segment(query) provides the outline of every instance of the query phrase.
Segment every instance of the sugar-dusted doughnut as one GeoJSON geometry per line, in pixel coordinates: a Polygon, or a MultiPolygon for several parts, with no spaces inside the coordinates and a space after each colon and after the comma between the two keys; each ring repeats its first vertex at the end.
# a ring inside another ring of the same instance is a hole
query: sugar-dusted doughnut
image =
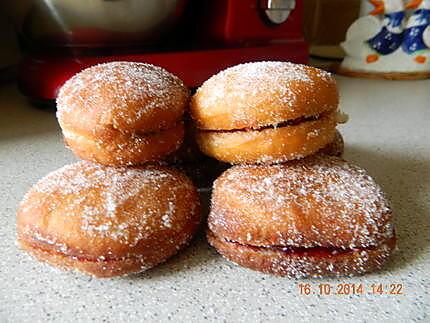
{"type": "Polygon", "coordinates": [[[208,220],[208,240],[225,257],[243,266],[269,273],[293,277],[322,276],[334,276],[360,274],[380,268],[389,257],[395,245],[395,237],[390,206],[381,189],[364,170],[337,157],[319,154],[312,157],[279,165],[249,165],[235,166],[225,172],[215,181],[212,196],[211,211],[208,220]]]}
{"type": "Polygon", "coordinates": [[[183,127],[182,116],[189,99],[189,91],[180,79],[160,67],[142,63],[128,62],[111,62],[90,67],[75,75],[64,84],[60,90],[57,99],[57,115],[66,143],[80,158],[106,165],[134,165],[161,158],[176,150],[181,144],[183,137],[183,127]]]}
{"type": "Polygon", "coordinates": [[[26,194],[17,212],[17,234],[19,246],[40,260],[65,269],[73,269],[99,277],[108,277],[140,272],[155,266],[175,254],[190,241],[196,230],[200,221],[199,198],[195,188],[188,178],[175,170],[159,166],[149,166],[132,168],[103,166],[87,162],[79,162],[64,167],[44,177],[26,194]]]}
{"type": "Polygon", "coordinates": [[[213,76],[201,86],[191,100],[190,110],[197,127],[197,141],[203,152],[222,161],[233,163],[273,163],[300,158],[314,153],[333,141],[338,117],[337,112],[339,97],[335,80],[329,73],[310,66],[281,62],[254,62],[231,67],[213,76]]]}

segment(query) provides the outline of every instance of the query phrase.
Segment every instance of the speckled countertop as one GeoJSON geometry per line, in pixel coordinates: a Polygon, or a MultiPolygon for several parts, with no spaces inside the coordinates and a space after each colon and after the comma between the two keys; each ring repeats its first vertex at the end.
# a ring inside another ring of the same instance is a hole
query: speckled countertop
{"type": "Polygon", "coordinates": [[[49,172],[75,160],[71,153],[64,147],[54,113],[31,107],[12,84],[0,86],[0,322],[73,321],[155,321],[198,322],[206,321],[245,322],[333,321],[348,322],[393,322],[430,321],[430,81],[378,81],[338,78],[341,96],[341,108],[350,115],[350,123],[341,127],[346,143],[345,157],[368,169],[385,190],[392,202],[397,228],[399,250],[385,269],[378,273],[355,278],[311,280],[291,280],[269,276],[241,268],[224,260],[211,249],[201,235],[183,252],[166,263],[141,275],[128,278],[98,280],[79,274],[62,272],[37,262],[18,250],[15,244],[15,212],[20,199],[35,181],[49,172]],[[338,283],[363,283],[363,295],[334,295],[338,283]],[[390,283],[403,285],[402,295],[372,294],[372,284],[382,284],[384,291],[388,293],[390,283]],[[329,284],[333,289],[331,295],[319,295],[319,284],[329,284]],[[299,284],[307,284],[313,289],[310,295],[300,295],[299,284]]]}

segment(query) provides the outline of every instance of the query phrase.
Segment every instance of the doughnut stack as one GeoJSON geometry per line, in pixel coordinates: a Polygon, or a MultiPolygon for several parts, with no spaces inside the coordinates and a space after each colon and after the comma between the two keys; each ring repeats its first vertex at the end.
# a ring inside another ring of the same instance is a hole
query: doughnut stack
{"type": "Polygon", "coordinates": [[[66,166],[49,174],[36,183],[25,196],[17,211],[17,234],[19,246],[38,259],[64,269],[73,269],[98,277],[110,277],[140,272],[153,267],[171,257],[189,242],[197,230],[200,220],[200,205],[197,191],[190,179],[178,171],[161,165],[177,160],[199,162],[208,168],[215,168],[202,153],[223,163],[234,164],[217,178],[213,185],[207,233],[208,242],[224,257],[242,266],[266,273],[294,278],[355,275],[377,270],[387,261],[396,245],[391,208],[382,190],[363,169],[342,159],[344,140],[335,127],[346,119],[338,110],[339,96],[335,80],[330,74],[312,67],[284,62],[262,62],[242,64],[227,69],[213,76],[202,85],[191,99],[189,91],[180,79],[163,69],[149,64],[128,62],[111,62],[90,67],[75,75],[62,86],[57,98],[57,116],[66,144],[82,161],[66,166]],[[190,102],[190,118],[184,127],[184,111],[190,102]],[[188,143],[178,150],[184,140],[188,143]]]}
{"type": "Polygon", "coordinates": [[[23,199],[17,213],[17,234],[19,246],[38,259],[64,269],[73,269],[98,277],[110,277],[140,272],[153,267],[175,254],[190,241],[197,229],[200,221],[200,206],[197,190],[186,176],[175,170],[161,166],[157,163],[176,150],[182,144],[184,133],[183,115],[189,101],[189,91],[180,79],[161,68],[149,64],[126,62],[113,62],[90,67],[75,75],[62,86],[57,98],[57,116],[67,145],[82,161],[64,167],[49,174],[33,186],[23,199]]]}
{"type": "Polygon", "coordinates": [[[377,270],[386,262],[395,247],[396,242],[390,206],[381,189],[364,170],[340,158],[343,151],[343,138],[336,129],[337,124],[345,121],[345,116],[338,111],[339,97],[335,79],[327,72],[308,66],[282,62],[257,62],[234,66],[214,75],[201,86],[191,100],[190,111],[197,128],[196,139],[202,151],[213,158],[236,165],[226,171],[214,182],[207,232],[208,241],[224,257],[242,266],[267,273],[294,278],[355,275],[377,270]]]}

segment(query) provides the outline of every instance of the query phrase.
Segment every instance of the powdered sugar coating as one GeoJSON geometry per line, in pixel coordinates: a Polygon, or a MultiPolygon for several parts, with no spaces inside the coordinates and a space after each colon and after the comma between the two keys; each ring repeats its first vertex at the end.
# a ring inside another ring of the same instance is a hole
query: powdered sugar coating
{"type": "Polygon", "coordinates": [[[57,101],[57,116],[63,128],[68,122],[77,127],[74,123],[78,123],[79,119],[66,120],[73,114],[80,113],[79,117],[82,123],[95,126],[109,125],[116,129],[126,131],[141,130],[150,131],[169,126],[170,122],[180,120],[189,96],[188,90],[180,79],[160,67],[149,64],[132,62],[110,62],[90,67],[76,74],[63,85],[58,94],[57,101]],[[157,118],[159,123],[150,124],[157,118]],[[171,114],[170,118],[163,118],[167,114],[171,114]],[[145,122],[148,117],[151,122],[145,122]]]}
{"type": "Polygon", "coordinates": [[[339,158],[320,155],[285,164],[269,166],[236,166],[228,170],[215,182],[212,199],[212,210],[208,220],[210,229],[218,236],[241,243],[255,245],[271,245],[309,247],[318,246],[348,248],[375,246],[393,236],[393,228],[390,206],[381,189],[364,170],[339,158]]]}
{"type": "Polygon", "coordinates": [[[184,131],[182,122],[169,129],[156,132],[146,133],[135,132],[129,133],[125,133],[111,128],[111,131],[105,130],[102,135],[94,136],[88,134],[84,135],[63,129],[63,135],[68,147],[81,159],[105,165],[116,166],[130,166],[143,164],[152,161],[156,161],[162,159],[167,155],[179,148],[182,142],[183,135],[184,131]]]}
{"type": "MultiPolygon", "coordinates": [[[[208,87],[212,87],[211,95],[204,101],[203,106],[204,107],[213,105],[216,101],[222,100],[228,95],[230,95],[229,83],[223,81],[230,78],[232,74],[240,74],[240,81],[234,84],[236,92],[234,95],[242,99],[248,97],[254,97],[261,92],[265,92],[269,96],[277,96],[280,100],[291,108],[294,108],[293,101],[297,94],[288,87],[284,87],[279,90],[275,85],[284,82],[298,82],[312,86],[314,81],[309,74],[309,69],[303,65],[286,62],[266,61],[268,62],[257,62],[240,64],[226,69],[215,75],[205,82],[204,86],[208,87]],[[286,69],[289,72],[285,73],[286,69]]],[[[327,81],[331,81],[331,74],[325,71],[320,70],[317,75],[327,81]]],[[[261,100],[262,98],[256,96],[256,100],[261,100]]],[[[199,89],[198,92],[203,90],[199,89]]]]}
{"type": "Polygon", "coordinates": [[[201,150],[206,154],[216,159],[233,164],[273,164],[301,158],[314,154],[332,141],[335,135],[335,130],[336,122],[334,113],[329,113],[315,120],[305,121],[296,124],[258,130],[240,131],[197,131],[196,138],[201,150]]]}
{"type": "Polygon", "coordinates": [[[334,78],[328,72],[304,65],[275,61],[266,61],[241,64],[228,68],[213,76],[200,87],[192,98],[191,109],[193,117],[198,123],[199,128],[204,129],[219,130],[240,129],[246,127],[256,128],[260,126],[274,124],[304,116],[312,116],[322,112],[337,109],[338,95],[334,78]]]}
{"type": "MultiPolygon", "coordinates": [[[[50,241],[50,245],[58,245],[62,248],[73,248],[79,255],[86,247],[71,243],[77,237],[85,237],[95,244],[104,244],[104,238],[111,244],[125,245],[128,249],[137,246],[142,240],[151,239],[160,232],[164,232],[166,241],[176,239],[171,234],[178,234],[177,239],[181,240],[181,232],[184,227],[199,220],[198,204],[195,200],[196,190],[190,181],[175,171],[160,167],[150,166],[137,168],[117,167],[107,167],[85,161],[65,166],[41,179],[25,196],[18,211],[20,222],[24,224],[23,232],[39,241],[50,241]],[[63,232],[52,231],[47,223],[64,223],[63,232]],[[179,200],[187,197],[189,206],[184,209],[184,204],[179,200]]],[[[188,238],[183,241],[178,241],[179,245],[185,242],[188,238]]]]}
{"type": "Polygon", "coordinates": [[[317,250],[310,248],[307,252],[302,249],[295,251],[285,252],[278,248],[255,247],[248,245],[243,245],[217,238],[208,231],[207,237],[210,244],[214,246],[223,257],[240,265],[251,269],[261,271],[265,273],[289,277],[290,278],[304,278],[313,277],[317,278],[328,277],[335,277],[359,275],[379,269],[385,264],[393,252],[395,241],[393,240],[381,243],[377,248],[365,248],[349,249],[345,251],[327,250],[316,248],[317,250]]]}

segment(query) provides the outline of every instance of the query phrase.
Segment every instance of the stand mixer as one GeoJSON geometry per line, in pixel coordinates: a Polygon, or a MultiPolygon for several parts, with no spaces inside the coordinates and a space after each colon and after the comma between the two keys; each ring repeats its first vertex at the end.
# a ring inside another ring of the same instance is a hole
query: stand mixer
{"type": "Polygon", "coordinates": [[[298,63],[306,63],[308,56],[307,46],[303,38],[302,23],[302,0],[296,0],[154,0],[32,0],[18,1],[6,0],[3,4],[7,12],[15,22],[25,55],[19,69],[18,81],[21,91],[32,100],[54,100],[58,90],[65,81],[80,70],[98,63],[120,60],[145,62],[161,66],[180,77],[189,87],[196,87],[213,74],[229,66],[249,61],[274,60],[286,60],[298,63]]]}

